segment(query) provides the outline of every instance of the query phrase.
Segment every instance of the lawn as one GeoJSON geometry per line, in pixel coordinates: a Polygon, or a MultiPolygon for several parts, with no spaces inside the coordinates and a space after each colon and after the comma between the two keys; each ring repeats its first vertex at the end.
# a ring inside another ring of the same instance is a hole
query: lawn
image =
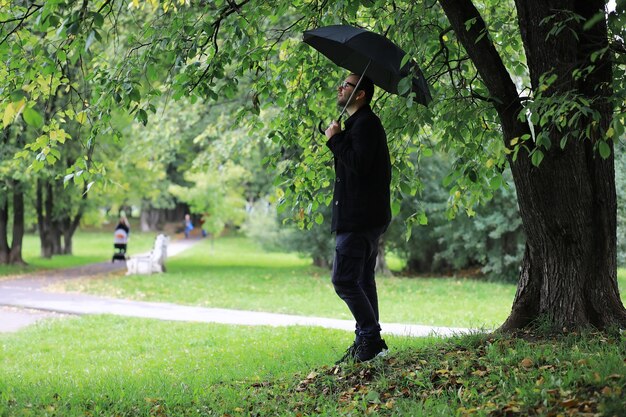
{"type": "MultiPolygon", "coordinates": [[[[192,248],[167,260],[168,273],[159,275],[113,276],[69,282],[58,285],[54,290],[77,291],[137,300],[169,302],[200,306],[252,310],[347,319],[351,317],[343,302],[336,296],[330,282],[330,271],[310,266],[310,261],[292,254],[266,252],[242,236],[202,241],[192,248]]],[[[380,277],[378,281],[381,321],[387,322],[459,327],[493,327],[503,322],[509,312],[515,291],[514,285],[459,278],[432,278],[380,277]]]]}
{"type": "MultiPolygon", "coordinates": [[[[45,320],[15,333],[0,334],[0,416],[118,417],[327,415],[332,416],[491,416],[562,415],[625,416],[623,394],[626,387],[626,341],[623,334],[568,334],[562,337],[542,337],[528,333],[513,337],[476,334],[452,339],[385,337],[392,351],[388,357],[368,364],[332,366],[352,340],[352,332],[306,327],[231,326],[216,324],[170,322],[103,315],[45,320]]],[[[244,238],[231,237],[212,241],[206,240],[167,261],[168,273],[148,276],[109,276],[65,285],[54,290],[81,291],[135,299],[344,318],[350,316],[331,288],[328,271],[309,266],[309,261],[292,254],[266,253],[244,238]]],[[[459,278],[396,278],[378,279],[383,321],[471,327],[496,326],[507,316],[516,286],[459,278]]],[[[105,244],[111,236],[78,236],[79,262],[108,260],[111,255],[105,244]]],[[[626,274],[620,271],[620,288],[626,288],[626,274]]],[[[55,268],[62,264],[43,266],[35,259],[36,268],[55,268]]],[[[65,266],[73,263],[73,257],[65,257],[65,266]]],[[[146,235],[145,242],[149,248],[152,238],[146,235]]]]}
{"type": "MultiPolygon", "coordinates": [[[[343,331],[295,326],[276,328],[169,322],[108,316],[88,316],[46,321],[13,334],[0,334],[0,416],[124,416],[215,415],[209,410],[234,410],[247,404],[246,393],[250,386],[292,376],[297,373],[333,362],[351,341],[351,334],[343,331]],[[185,409],[184,413],[170,413],[169,409],[185,409]]],[[[391,337],[387,339],[396,349],[417,348],[432,343],[432,339],[391,337]]]]}
{"type": "Polygon", "coordinates": [[[315,415],[338,416],[617,416],[624,416],[626,340],[622,334],[571,334],[556,338],[538,338],[530,333],[518,338],[502,336],[474,335],[444,340],[417,338],[387,337],[393,352],[387,357],[365,364],[331,365],[351,339],[349,332],[299,326],[276,328],[169,322],[108,316],[88,316],[42,322],[14,334],[0,334],[0,417],[51,416],[74,417],[149,416],[302,416],[315,415]]]}

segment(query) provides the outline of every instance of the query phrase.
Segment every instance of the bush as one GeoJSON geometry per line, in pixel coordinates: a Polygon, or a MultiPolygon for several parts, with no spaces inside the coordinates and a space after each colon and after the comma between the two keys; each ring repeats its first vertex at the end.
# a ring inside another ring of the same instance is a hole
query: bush
{"type": "MultiPolygon", "coordinates": [[[[403,200],[400,213],[394,220],[387,234],[387,241],[390,247],[406,260],[408,273],[423,273],[448,274],[475,269],[492,279],[515,282],[523,253],[525,239],[522,231],[515,192],[512,185],[496,191],[492,200],[483,206],[477,208],[475,215],[471,217],[461,214],[450,220],[446,214],[448,193],[441,184],[445,175],[449,172],[449,164],[444,157],[432,157],[420,162],[420,177],[423,183],[423,189],[418,197],[408,197],[403,200]],[[403,221],[415,212],[418,207],[423,207],[428,216],[428,225],[413,225],[409,241],[404,240],[405,225],[403,221]]],[[[505,178],[511,184],[510,173],[505,172],[505,178]]]]}

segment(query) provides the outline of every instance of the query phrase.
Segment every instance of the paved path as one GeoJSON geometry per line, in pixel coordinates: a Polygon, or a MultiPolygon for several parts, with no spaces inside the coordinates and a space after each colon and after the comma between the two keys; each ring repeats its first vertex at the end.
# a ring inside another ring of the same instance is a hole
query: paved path
{"type": "MultiPolygon", "coordinates": [[[[58,271],[40,273],[32,276],[9,280],[0,281],[0,332],[16,331],[41,319],[60,314],[80,315],[85,314],[107,314],[177,321],[216,323],[243,325],[258,325],[281,326],[295,325],[318,326],[347,330],[354,330],[354,321],[272,313],[197,307],[155,302],[141,302],[75,293],[57,293],[45,291],[45,287],[61,280],[74,279],[125,270],[125,264],[121,262],[104,262],[104,263],[58,271]]],[[[380,323],[385,334],[416,336],[438,335],[445,336],[470,332],[469,329],[437,327],[391,323],[380,323]]],[[[188,248],[198,241],[172,241],[168,249],[168,256],[174,256],[188,248]]]]}

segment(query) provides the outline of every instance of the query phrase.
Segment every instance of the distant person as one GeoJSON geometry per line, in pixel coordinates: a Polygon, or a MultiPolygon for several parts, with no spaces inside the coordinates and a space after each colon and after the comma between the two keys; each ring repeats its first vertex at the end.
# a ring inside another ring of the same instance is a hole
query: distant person
{"type": "Polygon", "coordinates": [[[375,115],[370,106],[375,87],[370,79],[351,73],[337,88],[337,106],[345,106],[349,115],[343,130],[337,121],[333,121],[325,132],[328,139],[326,145],[334,155],[335,178],[332,208],[332,232],[336,232],[336,249],[332,275],[332,283],[337,294],[347,305],[356,321],[355,340],[338,362],[351,361],[364,362],[386,353],[388,348],[380,333],[378,297],[375,280],[375,270],[379,240],[391,221],[390,194],[391,166],[385,131],[379,118],[375,115]]]}
{"type": "Polygon", "coordinates": [[[130,231],[130,226],[128,221],[125,216],[121,216],[118,223],[115,228],[114,235],[114,247],[116,251],[112,258],[112,263],[116,260],[126,260],[127,245],[130,231]]]}
{"type": "Polygon", "coordinates": [[[130,232],[130,226],[128,220],[125,216],[120,216],[119,222],[115,228],[115,230],[121,229],[124,230],[128,235],[130,232]]]}
{"type": "Polygon", "coordinates": [[[185,238],[189,238],[191,232],[194,228],[191,218],[189,214],[187,214],[185,215],[184,226],[184,230],[185,238]]]}

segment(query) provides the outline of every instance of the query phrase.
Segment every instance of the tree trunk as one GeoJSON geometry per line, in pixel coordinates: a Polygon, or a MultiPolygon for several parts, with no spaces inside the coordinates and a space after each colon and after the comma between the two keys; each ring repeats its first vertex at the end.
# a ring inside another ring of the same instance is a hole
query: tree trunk
{"type": "Polygon", "coordinates": [[[24,265],[25,263],[22,256],[22,247],[25,228],[24,227],[24,198],[22,186],[18,181],[12,179],[13,197],[13,227],[11,248],[9,254],[9,263],[14,264],[19,264],[24,265]]]}
{"type": "Polygon", "coordinates": [[[62,243],[62,254],[67,255],[71,255],[73,250],[72,239],[74,231],[73,228],[73,221],[69,218],[64,218],[62,223],[63,225],[61,232],[63,240],[62,243]]]}
{"type": "MultiPolygon", "coordinates": [[[[608,54],[599,58],[589,76],[580,80],[573,77],[573,69],[592,66],[590,55],[608,45],[607,29],[603,19],[587,31],[582,29],[582,23],[559,23],[568,27],[557,36],[547,34],[560,20],[570,17],[561,11],[569,10],[587,20],[604,10],[604,2],[596,0],[584,2],[571,1],[563,7],[563,2],[523,1],[517,0],[519,22],[528,60],[533,90],[538,92],[541,75],[552,73],[558,75],[556,87],[548,89],[544,95],[562,95],[574,91],[589,100],[591,107],[600,117],[597,129],[590,129],[587,137],[570,139],[563,150],[558,145],[564,133],[553,129],[546,131],[554,145],[538,168],[527,170],[517,170],[516,181],[521,212],[528,241],[517,293],[512,312],[502,329],[516,328],[529,323],[538,316],[546,319],[555,327],[577,328],[591,325],[602,329],[612,325],[626,327],[626,311],[620,299],[617,283],[616,244],[616,201],[613,148],[610,141],[611,157],[602,159],[594,147],[602,138],[611,123],[612,109],[608,100],[611,95],[612,70],[608,54]],[[542,19],[555,15],[556,22],[549,25],[541,24],[542,19]]],[[[590,117],[572,127],[583,131],[594,123],[590,117]]]]}
{"type": "Polygon", "coordinates": [[[8,213],[9,209],[8,200],[8,193],[4,193],[0,197],[0,265],[9,263],[9,250],[10,250],[8,242],[8,213]]]}
{"type": "Polygon", "coordinates": [[[11,244],[8,243],[9,206],[8,202],[9,196],[7,192],[0,202],[0,264],[15,264],[26,265],[22,255],[23,239],[25,230],[24,221],[24,198],[22,184],[18,181],[11,179],[7,181],[7,188],[12,190],[13,202],[12,207],[13,211],[12,234],[11,244]]]}
{"type": "MultiPolygon", "coordinates": [[[[608,37],[603,19],[587,32],[572,22],[558,35],[547,36],[556,23],[544,19],[564,11],[570,11],[587,19],[604,8],[604,1],[592,0],[585,2],[529,0],[517,0],[518,19],[530,71],[533,91],[538,94],[540,77],[552,71],[558,76],[557,89],[542,93],[558,95],[567,100],[565,94],[574,91],[587,99],[601,116],[597,129],[591,129],[589,137],[582,139],[579,134],[569,139],[563,149],[559,146],[563,135],[571,132],[559,132],[551,125],[546,126],[552,144],[538,168],[532,165],[527,153],[521,150],[516,160],[509,159],[516,187],[520,212],[527,240],[517,291],[510,316],[502,326],[501,330],[512,330],[526,327],[540,321],[556,329],[594,326],[601,329],[613,325],[626,327],[626,311],[619,297],[616,275],[616,202],[613,157],[603,160],[593,148],[609,126],[612,112],[607,100],[611,93],[611,64],[607,57],[601,58],[589,77],[582,81],[573,79],[572,70],[590,65],[589,55],[606,45],[608,37]]],[[[485,25],[471,0],[439,0],[455,31],[488,88],[501,121],[506,145],[510,146],[512,139],[530,133],[528,126],[517,119],[522,107],[513,83],[493,45],[483,33],[485,25]],[[464,23],[476,19],[468,29],[464,23]]],[[[585,120],[571,130],[592,125],[592,120],[585,120]]],[[[536,135],[541,132],[540,126],[534,126],[536,135]]]]}
{"type": "MultiPolygon", "coordinates": [[[[154,208],[148,203],[144,202],[141,210],[140,219],[140,223],[141,231],[143,232],[158,231],[163,222],[162,220],[164,212],[163,209],[154,208]]],[[[180,221],[182,222],[182,216],[180,221]]]]}
{"type": "MultiPolygon", "coordinates": [[[[73,253],[73,236],[80,224],[82,217],[83,211],[82,204],[77,213],[73,218],[69,217],[64,218],[63,223],[64,225],[62,230],[63,238],[63,254],[70,255],[73,253]]],[[[86,197],[86,192],[84,192],[83,195],[83,202],[86,197]]]]}
{"type": "Polygon", "coordinates": [[[9,263],[24,265],[26,263],[22,257],[22,243],[24,239],[24,193],[22,187],[18,181],[12,181],[13,195],[13,237],[11,241],[11,250],[9,253],[9,263]]]}
{"type": "Polygon", "coordinates": [[[387,276],[389,277],[394,275],[389,268],[385,259],[385,243],[383,239],[379,239],[378,250],[375,271],[376,275],[381,276],[387,276]]]}
{"type": "Polygon", "coordinates": [[[38,223],[38,227],[40,239],[40,254],[42,258],[51,258],[53,254],[53,247],[51,235],[51,218],[52,203],[51,196],[48,196],[46,184],[43,180],[39,179],[37,181],[36,198],[36,208],[38,223]]]}
{"type": "Polygon", "coordinates": [[[330,265],[328,261],[325,257],[321,256],[315,256],[317,257],[313,257],[313,264],[314,266],[326,269],[330,269],[330,265]]]}
{"type": "Polygon", "coordinates": [[[51,222],[50,233],[50,239],[52,246],[52,255],[59,255],[63,254],[62,235],[62,222],[59,220],[55,220],[51,222]]]}
{"type": "Polygon", "coordinates": [[[145,203],[144,204],[141,211],[140,218],[140,228],[142,232],[147,232],[151,231],[150,220],[152,210],[153,210],[151,206],[145,203]]]}

